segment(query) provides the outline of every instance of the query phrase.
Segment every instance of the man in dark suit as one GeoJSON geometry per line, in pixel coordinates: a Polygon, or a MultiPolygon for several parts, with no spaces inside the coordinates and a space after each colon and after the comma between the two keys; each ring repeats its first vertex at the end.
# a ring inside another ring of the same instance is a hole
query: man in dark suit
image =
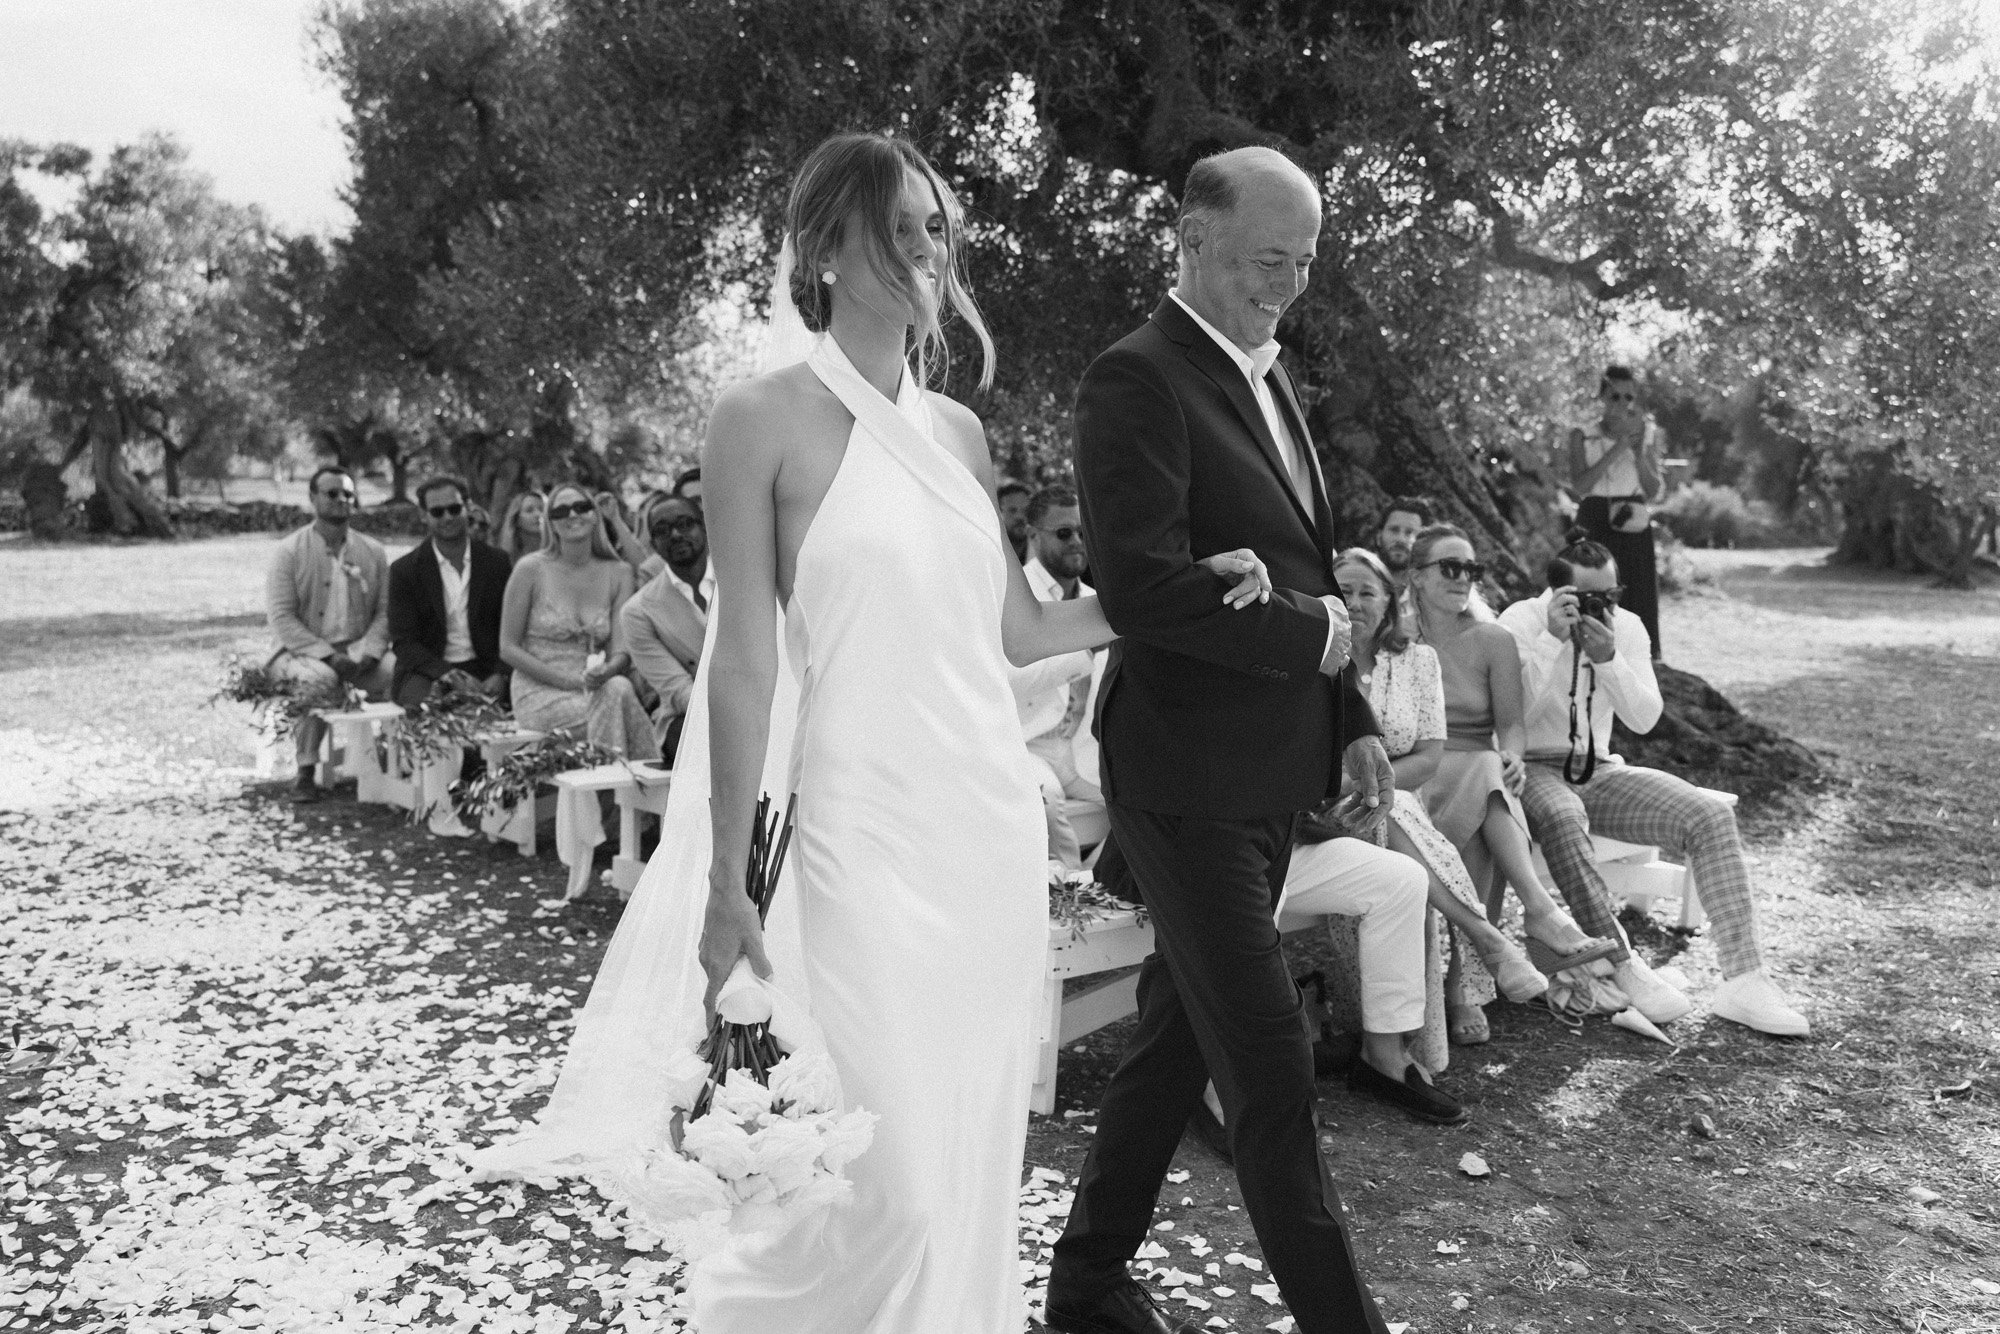
{"type": "Polygon", "coordinates": [[[429,538],[391,564],[389,572],[389,630],[397,655],[391,698],[407,709],[423,703],[443,681],[460,690],[477,690],[497,699],[505,689],[508,674],[498,652],[501,609],[512,562],[503,551],[469,537],[465,483],[446,475],[425,480],[417,489],[417,503],[426,515],[429,538]]]}
{"type": "Polygon", "coordinates": [[[1047,1323],[1071,1334],[1167,1334],[1196,1328],[1169,1319],[1129,1277],[1126,1266],[1148,1234],[1157,1191],[1206,1082],[1213,1078],[1223,1107],[1244,1204],[1300,1334],[1384,1333],[1386,1326],[1357,1270],[1337,1195],[1318,1148],[1310,1041],[1273,918],[1299,814],[1340,791],[1343,764],[1357,784],[1350,817],[1358,832],[1387,819],[1394,775],[1348,658],[1349,626],[1331,570],[1332,516],[1301,408],[1275,353],[1278,317],[1304,288],[1322,224],[1317,187],[1295,164],[1267,149],[1241,149],[1197,163],[1182,196],[1179,284],[1147,324],[1101,355],[1082,379],[1075,411],[1075,466],[1096,587],[1118,640],[1101,684],[1097,723],[1110,826],[1155,925],[1157,948],[1140,975],[1138,1029],[1103,1098],[1098,1128],[1048,1283],[1047,1323]],[[1269,602],[1234,611],[1222,605],[1222,581],[1194,561],[1245,546],[1265,561],[1275,588],[1269,602]]]}
{"type": "MultiPolygon", "coordinates": [[[[508,675],[499,655],[499,629],[505,588],[511,571],[510,557],[498,549],[470,537],[466,485],[447,475],[426,480],[417,489],[417,503],[425,514],[430,537],[389,566],[388,624],[392,643],[398,646],[390,698],[407,709],[417,707],[441,687],[503,698],[508,675]]],[[[435,834],[465,838],[475,832],[460,819],[449,801],[437,800],[432,807],[428,826],[435,834]]],[[[435,799],[460,772],[461,760],[453,756],[432,763],[423,787],[435,799]]]]}

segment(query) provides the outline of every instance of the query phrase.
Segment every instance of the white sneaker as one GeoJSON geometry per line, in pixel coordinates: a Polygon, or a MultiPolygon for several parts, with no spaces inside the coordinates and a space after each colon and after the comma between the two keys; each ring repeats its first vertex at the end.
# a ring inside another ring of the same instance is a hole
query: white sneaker
{"type": "Polygon", "coordinates": [[[1758,1031],[1776,1036],[1801,1037],[1810,1035],[1809,1021],[1793,1008],[1781,990],[1761,968],[1725,980],[1715,992],[1711,1008],[1716,1015],[1758,1031]]]}
{"type": "Polygon", "coordinates": [[[1614,982],[1627,995],[1633,1006],[1656,1025],[1662,1025],[1684,1017],[1692,1011],[1692,1002],[1683,994],[1660,980],[1646,963],[1635,954],[1614,966],[1614,982]]]}
{"type": "Polygon", "coordinates": [[[429,831],[434,835],[451,838],[471,838],[477,831],[465,824],[456,811],[449,803],[441,802],[432,808],[427,824],[429,831]]]}

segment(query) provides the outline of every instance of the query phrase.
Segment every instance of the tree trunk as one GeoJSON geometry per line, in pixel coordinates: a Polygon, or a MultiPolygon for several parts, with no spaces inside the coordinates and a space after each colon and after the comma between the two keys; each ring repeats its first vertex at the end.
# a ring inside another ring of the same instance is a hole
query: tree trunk
{"type": "Polygon", "coordinates": [[[173,537],[174,529],[160,508],[132,476],[123,456],[127,433],[118,414],[102,410],[92,414],[90,447],[95,490],[88,509],[94,531],[108,531],[123,536],[173,537]]]}
{"type": "Polygon", "coordinates": [[[391,503],[403,504],[408,502],[407,488],[411,460],[409,452],[399,449],[386,455],[391,471],[392,493],[390,499],[391,503]]]}
{"type": "Polygon", "coordinates": [[[1967,512],[1962,510],[1957,513],[1961,534],[1957,549],[1948,567],[1939,574],[1935,587],[1970,591],[1973,587],[1972,571],[1983,547],[2000,524],[2000,512],[1989,506],[1978,506],[1967,512]]]}
{"type": "Polygon", "coordinates": [[[186,451],[162,440],[161,444],[163,485],[168,498],[178,499],[182,496],[180,466],[182,457],[186,451]]]}
{"type": "Polygon", "coordinates": [[[1539,459],[1521,456],[1476,460],[1474,450],[1448,439],[1432,405],[1421,396],[1404,360],[1390,346],[1365,298],[1345,274],[1333,272],[1318,277],[1301,302],[1303,319],[1285,334],[1298,348],[1311,429],[1319,445],[1335,516],[1339,545],[1372,545],[1388,500],[1397,495],[1423,495],[1437,504],[1442,518],[1465,527],[1505,591],[1518,597],[1538,590],[1541,565],[1560,545],[1562,527],[1555,508],[1556,489],[1539,459]]]}

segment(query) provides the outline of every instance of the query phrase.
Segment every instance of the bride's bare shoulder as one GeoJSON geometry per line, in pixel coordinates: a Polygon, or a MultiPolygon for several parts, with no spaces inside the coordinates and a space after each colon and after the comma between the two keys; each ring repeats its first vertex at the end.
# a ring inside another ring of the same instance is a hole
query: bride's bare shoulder
{"type": "Polygon", "coordinates": [[[784,443],[829,417],[829,408],[838,409],[838,402],[808,367],[801,363],[744,380],[728,387],[718,398],[711,412],[709,434],[712,442],[751,442],[764,447],[781,449],[784,443]]]}

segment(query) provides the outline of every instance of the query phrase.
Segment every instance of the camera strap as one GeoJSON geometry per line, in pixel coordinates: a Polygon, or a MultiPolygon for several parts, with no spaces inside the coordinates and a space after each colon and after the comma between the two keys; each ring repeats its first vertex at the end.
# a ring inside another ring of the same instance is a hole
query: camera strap
{"type": "Polygon", "coordinates": [[[1574,787],[1590,783],[1598,762],[1594,741],[1593,712],[1596,673],[1593,665],[1590,671],[1582,712],[1581,739],[1582,743],[1581,774],[1577,773],[1579,742],[1578,691],[1583,668],[1584,655],[1580,643],[1572,643],[1572,672],[1569,693],[1568,747],[1563,770],[1565,781],[1574,787]]]}

